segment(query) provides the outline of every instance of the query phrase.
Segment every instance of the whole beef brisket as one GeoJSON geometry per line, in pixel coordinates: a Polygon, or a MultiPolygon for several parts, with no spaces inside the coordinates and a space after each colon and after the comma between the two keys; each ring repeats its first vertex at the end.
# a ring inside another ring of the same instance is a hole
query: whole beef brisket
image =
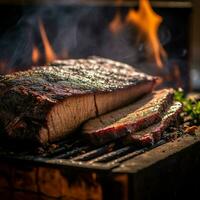
{"type": "Polygon", "coordinates": [[[141,99],[136,102],[125,107],[90,120],[84,124],[83,128],[83,132],[90,141],[95,144],[102,144],[138,131],[151,125],[157,122],[161,121],[162,116],[166,109],[172,104],[173,98],[173,90],[169,89],[162,89],[164,90],[155,91],[152,93],[147,95],[141,99]]]}
{"type": "Polygon", "coordinates": [[[128,65],[106,59],[98,58],[91,58],[89,59],[72,59],[64,61],[56,61],[48,66],[35,68],[22,72],[18,72],[0,77],[0,125],[6,137],[23,140],[28,140],[36,143],[43,144],[57,140],[76,130],[83,122],[91,118],[118,108],[128,104],[139,97],[147,93],[151,92],[156,82],[156,78],[136,71],[135,69],[128,65]]]}

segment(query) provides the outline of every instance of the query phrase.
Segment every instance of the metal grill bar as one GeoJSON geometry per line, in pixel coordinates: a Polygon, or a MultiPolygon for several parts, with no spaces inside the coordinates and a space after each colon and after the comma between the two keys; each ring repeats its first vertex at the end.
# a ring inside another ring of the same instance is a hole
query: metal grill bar
{"type": "Polygon", "coordinates": [[[68,152],[66,152],[55,157],[56,158],[62,159],[66,159],[70,157],[72,157],[84,151],[86,151],[90,148],[86,146],[84,146],[82,147],[76,148],[68,152]]]}
{"type": "MultiPolygon", "coordinates": [[[[99,147],[89,146],[86,141],[82,140],[76,138],[78,137],[70,138],[52,145],[53,146],[43,153],[38,155],[34,154],[30,154],[30,152],[25,152],[9,151],[3,147],[0,146],[0,159],[4,159],[12,161],[16,161],[18,163],[23,162],[27,162],[35,164],[37,163],[40,165],[42,164],[50,166],[65,167],[73,167],[85,169],[102,170],[100,171],[110,170],[114,168],[119,166],[122,162],[132,158],[152,149],[157,147],[167,142],[167,137],[168,139],[170,133],[164,135],[160,141],[153,145],[148,147],[142,148],[137,147],[133,145],[127,146],[122,145],[119,141],[112,142],[108,144],[99,147]]],[[[180,133],[176,136],[181,136],[180,133]]]]}
{"type": "Polygon", "coordinates": [[[73,157],[73,161],[85,161],[90,160],[107,152],[114,147],[114,144],[108,144],[110,145],[106,145],[97,149],[90,151],[82,155],[78,156],[74,158],[73,157]]]}
{"type": "Polygon", "coordinates": [[[89,161],[88,163],[101,162],[105,162],[110,160],[114,160],[113,159],[120,156],[121,155],[126,153],[132,149],[134,148],[130,146],[128,146],[123,148],[122,148],[111,152],[96,158],[89,161]]]}
{"type": "Polygon", "coordinates": [[[113,164],[116,163],[120,163],[124,161],[134,157],[143,153],[146,151],[150,150],[159,146],[166,143],[166,141],[164,140],[160,140],[159,142],[152,146],[148,148],[146,147],[132,152],[126,155],[114,160],[115,161],[110,162],[113,164]]]}

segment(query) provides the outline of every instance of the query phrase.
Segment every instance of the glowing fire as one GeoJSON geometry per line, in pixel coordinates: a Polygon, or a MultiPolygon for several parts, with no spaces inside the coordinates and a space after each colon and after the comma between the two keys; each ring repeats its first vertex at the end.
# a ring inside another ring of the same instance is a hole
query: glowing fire
{"type": "Polygon", "coordinates": [[[123,25],[120,12],[118,10],[114,18],[109,25],[109,29],[112,33],[116,33],[120,31],[121,30],[123,25]]]}
{"type": "Polygon", "coordinates": [[[0,62],[0,70],[1,72],[5,70],[6,65],[5,62],[1,61],[0,62]]]}
{"type": "Polygon", "coordinates": [[[61,53],[60,57],[64,59],[69,58],[69,54],[67,49],[65,47],[61,52],[61,53]]]}
{"type": "MultiPolygon", "coordinates": [[[[56,59],[57,57],[49,41],[46,33],[45,28],[42,22],[41,21],[40,19],[39,21],[39,26],[40,34],[42,39],[43,47],[44,45],[44,50],[45,54],[46,62],[50,62],[56,59]]],[[[33,47],[32,54],[32,62],[35,64],[37,64],[39,61],[41,57],[41,54],[38,48],[34,45],[33,47]]]]}
{"type": "Polygon", "coordinates": [[[116,14],[112,21],[111,21],[109,25],[109,29],[112,33],[116,33],[122,29],[123,24],[120,11],[119,8],[120,4],[121,6],[122,0],[116,0],[116,4],[117,8],[116,14]]]}
{"type": "Polygon", "coordinates": [[[156,62],[158,67],[163,67],[163,64],[162,59],[166,57],[166,53],[161,44],[158,37],[158,29],[162,21],[162,17],[161,17],[154,12],[150,4],[149,0],[140,0],[139,5],[139,9],[138,11],[132,10],[134,9],[129,10],[129,11],[126,17],[126,22],[137,26],[146,40],[152,54],[156,62]]]}
{"type": "Polygon", "coordinates": [[[38,63],[38,62],[40,58],[40,54],[39,49],[35,46],[34,45],[32,52],[32,61],[34,64],[38,63]]]}
{"type": "Polygon", "coordinates": [[[52,61],[56,59],[56,54],[54,52],[52,47],[51,46],[46,33],[43,23],[40,21],[39,22],[39,27],[43,43],[45,51],[46,57],[46,61],[48,62],[52,61]]]}
{"type": "Polygon", "coordinates": [[[116,33],[120,31],[122,28],[123,24],[120,11],[119,8],[122,2],[122,0],[115,0],[115,4],[117,8],[117,10],[115,16],[112,21],[111,21],[109,25],[109,29],[112,33],[116,33]]]}
{"type": "Polygon", "coordinates": [[[0,61],[0,75],[5,74],[11,73],[15,71],[15,69],[14,69],[8,65],[8,61],[3,60],[5,61],[0,61]]]}

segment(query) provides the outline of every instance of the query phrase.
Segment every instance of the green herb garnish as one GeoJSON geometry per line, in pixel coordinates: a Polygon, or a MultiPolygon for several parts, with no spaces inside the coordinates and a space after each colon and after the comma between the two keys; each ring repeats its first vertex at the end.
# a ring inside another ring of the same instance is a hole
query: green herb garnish
{"type": "Polygon", "coordinates": [[[183,105],[183,111],[192,118],[192,123],[198,125],[200,124],[200,102],[199,100],[186,98],[186,97],[182,89],[177,89],[179,90],[175,91],[174,95],[174,99],[177,101],[181,102],[183,105]]]}

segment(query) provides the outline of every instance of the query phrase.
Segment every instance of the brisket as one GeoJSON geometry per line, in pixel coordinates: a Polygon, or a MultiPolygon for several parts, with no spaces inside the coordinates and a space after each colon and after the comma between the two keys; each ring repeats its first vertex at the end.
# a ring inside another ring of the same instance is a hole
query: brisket
{"type": "Polygon", "coordinates": [[[44,67],[37,67],[30,70],[18,72],[0,77],[0,125],[6,137],[21,140],[27,140],[39,144],[56,141],[73,132],[85,121],[91,118],[118,108],[128,104],[147,93],[151,92],[156,82],[156,78],[137,71],[130,66],[122,63],[100,58],[92,58],[88,59],[71,59],[63,61],[56,61],[44,67]]]}
{"type": "Polygon", "coordinates": [[[179,115],[182,110],[182,104],[178,102],[174,102],[169,108],[166,113],[164,113],[161,121],[145,129],[135,133],[130,134],[124,138],[123,139],[123,143],[126,144],[135,144],[140,146],[144,146],[152,144],[160,140],[163,133],[168,127],[176,122],[179,115]]]}
{"type": "Polygon", "coordinates": [[[92,143],[97,144],[103,144],[112,140],[122,137],[126,135],[140,130],[160,121],[163,113],[173,101],[173,90],[169,89],[162,89],[164,90],[155,91],[152,93],[147,95],[141,99],[136,102],[125,107],[90,120],[84,124],[82,130],[85,135],[92,143]]]}

